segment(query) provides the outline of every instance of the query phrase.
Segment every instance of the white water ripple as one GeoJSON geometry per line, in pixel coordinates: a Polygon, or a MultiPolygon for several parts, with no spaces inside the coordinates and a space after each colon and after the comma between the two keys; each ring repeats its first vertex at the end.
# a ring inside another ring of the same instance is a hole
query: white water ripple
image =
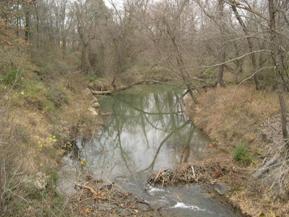
{"type": "Polygon", "coordinates": [[[186,205],[185,203],[181,202],[176,202],[178,203],[171,207],[172,208],[179,208],[186,209],[190,209],[194,211],[205,212],[208,210],[204,209],[203,209],[197,206],[193,205],[186,205]]]}
{"type": "Polygon", "coordinates": [[[152,187],[150,186],[148,190],[150,193],[159,192],[165,192],[165,190],[164,189],[152,187]]]}

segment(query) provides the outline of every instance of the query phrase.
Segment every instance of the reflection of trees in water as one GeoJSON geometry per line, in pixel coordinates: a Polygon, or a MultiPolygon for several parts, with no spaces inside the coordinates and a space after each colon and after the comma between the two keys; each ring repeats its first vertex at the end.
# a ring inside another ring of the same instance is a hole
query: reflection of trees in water
{"type": "Polygon", "coordinates": [[[183,144],[183,148],[180,159],[180,163],[185,163],[187,162],[190,155],[191,147],[191,142],[194,132],[194,127],[192,123],[191,122],[188,134],[188,137],[186,143],[183,144]]]}
{"type": "Polygon", "coordinates": [[[129,166],[129,156],[126,150],[124,150],[122,145],[121,138],[121,134],[123,125],[120,122],[116,121],[117,135],[118,140],[117,138],[118,143],[117,143],[119,147],[120,151],[121,157],[122,158],[124,162],[126,167],[130,174],[132,174],[132,173],[129,166]]]}
{"type": "Polygon", "coordinates": [[[150,164],[150,165],[144,170],[153,169],[156,162],[158,156],[162,147],[168,140],[173,134],[177,133],[183,128],[188,125],[190,121],[186,121],[184,124],[179,127],[176,128],[172,130],[171,131],[161,142],[158,147],[151,163],[150,164]]]}
{"type": "Polygon", "coordinates": [[[174,95],[171,91],[163,94],[161,93],[155,93],[148,96],[126,95],[121,95],[121,94],[111,97],[113,109],[115,111],[113,114],[113,118],[126,125],[127,129],[131,126],[143,126],[147,123],[156,129],[161,130],[170,130],[170,128],[174,128],[180,123],[184,120],[182,116],[181,110],[175,110],[181,107],[177,106],[180,102],[174,95]]]}
{"type": "Polygon", "coordinates": [[[193,127],[189,127],[191,121],[186,121],[181,111],[181,98],[175,91],[167,91],[165,92],[156,92],[148,94],[120,94],[112,96],[108,96],[104,98],[102,103],[105,103],[107,108],[112,112],[112,116],[109,118],[108,123],[100,136],[100,141],[97,140],[97,150],[100,147],[110,152],[114,152],[104,156],[95,155],[98,159],[94,161],[99,164],[99,158],[101,158],[101,164],[105,166],[110,165],[109,171],[114,169],[112,168],[121,166],[119,160],[129,172],[133,171],[136,162],[133,162],[135,156],[135,150],[128,150],[133,148],[133,146],[125,144],[124,138],[129,139],[133,139],[133,134],[137,135],[136,140],[140,140],[139,135],[143,135],[141,139],[144,148],[154,150],[147,159],[148,169],[153,169],[163,146],[166,144],[170,144],[171,146],[184,145],[188,147],[190,146],[191,134],[193,127]],[[153,137],[157,144],[151,144],[153,137]],[[115,160],[112,156],[116,156],[115,160]],[[152,158],[151,162],[148,161],[152,158]]]}

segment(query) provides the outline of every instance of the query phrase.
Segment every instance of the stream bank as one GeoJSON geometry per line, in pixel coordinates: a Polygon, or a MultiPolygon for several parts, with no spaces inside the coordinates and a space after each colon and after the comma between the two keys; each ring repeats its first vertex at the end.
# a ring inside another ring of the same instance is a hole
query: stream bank
{"type": "Polygon", "coordinates": [[[0,87],[1,103],[0,107],[1,115],[0,121],[1,125],[0,152],[1,165],[0,174],[0,216],[6,217],[45,216],[74,216],[65,206],[66,198],[56,190],[56,185],[58,178],[57,172],[59,169],[61,161],[64,155],[73,150],[75,138],[79,136],[86,137],[90,137],[96,133],[102,126],[103,120],[101,116],[93,106],[95,103],[95,99],[86,87],[88,82],[86,77],[80,71],[70,72],[61,76],[43,78],[35,72],[29,71],[17,82],[17,86],[7,91],[8,88],[1,82],[0,87]]]}
{"type": "Polygon", "coordinates": [[[281,129],[278,117],[279,112],[278,99],[276,93],[254,90],[254,87],[248,86],[229,86],[225,88],[214,88],[203,90],[197,98],[199,104],[195,105],[187,97],[186,104],[186,111],[195,124],[200,129],[211,138],[212,142],[208,149],[214,150],[215,155],[208,160],[214,164],[222,164],[228,166],[239,172],[235,173],[228,173],[220,177],[220,181],[231,187],[231,191],[227,195],[229,202],[235,206],[240,208],[245,215],[257,217],[264,216],[289,216],[289,205],[288,201],[281,198],[276,198],[274,188],[270,190],[266,183],[252,177],[254,172],[260,167],[271,149],[276,149],[281,138],[281,129]],[[250,158],[250,163],[245,165],[240,162],[236,161],[235,154],[239,147],[244,147],[248,150],[247,154],[250,158]]]}

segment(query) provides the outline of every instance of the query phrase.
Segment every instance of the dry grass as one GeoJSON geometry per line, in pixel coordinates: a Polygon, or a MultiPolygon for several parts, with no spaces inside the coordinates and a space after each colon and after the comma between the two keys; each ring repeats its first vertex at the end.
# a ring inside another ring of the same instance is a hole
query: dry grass
{"type": "MultiPolygon", "coordinates": [[[[264,216],[289,216],[288,210],[288,201],[274,199],[267,184],[262,182],[263,178],[258,181],[251,176],[262,163],[262,159],[268,155],[269,146],[277,151],[276,145],[273,145],[275,140],[280,141],[281,130],[279,122],[278,116],[279,110],[279,104],[277,94],[273,92],[261,91],[256,91],[252,86],[229,86],[225,88],[214,88],[201,93],[198,98],[199,105],[195,106],[191,106],[189,113],[194,120],[195,124],[202,129],[218,144],[218,148],[223,150],[223,154],[218,158],[216,155],[213,160],[230,159],[233,164],[232,152],[236,146],[242,143],[247,145],[254,158],[254,163],[250,167],[244,168],[245,175],[240,178],[237,174],[227,177],[226,182],[236,189],[230,197],[231,202],[240,207],[243,211],[251,216],[257,217],[264,216]],[[268,140],[264,140],[264,136],[271,141],[269,145],[268,140]],[[273,126],[275,131],[271,131],[273,126]]],[[[235,163],[235,167],[239,166],[235,163]]]]}
{"type": "Polygon", "coordinates": [[[263,91],[256,91],[253,87],[243,86],[235,87],[237,86],[231,86],[224,88],[211,89],[201,95],[198,99],[199,103],[195,109],[195,113],[193,117],[196,124],[206,132],[212,139],[217,141],[219,145],[232,147],[242,142],[248,143],[250,144],[256,141],[257,131],[261,123],[274,114],[278,113],[279,109],[278,99],[276,94],[271,92],[270,93],[263,91]]]}

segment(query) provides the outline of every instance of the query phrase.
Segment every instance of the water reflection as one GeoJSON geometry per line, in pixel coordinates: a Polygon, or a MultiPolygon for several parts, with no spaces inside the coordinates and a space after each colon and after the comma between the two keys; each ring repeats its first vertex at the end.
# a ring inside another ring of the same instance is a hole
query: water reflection
{"type": "Polygon", "coordinates": [[[82,155],[87,160],[90,170],[99,178],[113,178],[119,176],[124,176],[148,169],[154,169],[169,168],[181,162],[188,161],[192,154],[199,153],[194,156],[199,156],[208,140],[199,132],[195,128],[189,120],[187,120],[182,111],[182,107],[181,90],[176,88],[154,87],[150,87],[149,91],[146,90],[147,87],[139,87],[112,96],[102,97],[101,102],[102,110],[112,114],[107,121],[107,125],[100,134],[100,135],[85,144],[82,155]]]}

